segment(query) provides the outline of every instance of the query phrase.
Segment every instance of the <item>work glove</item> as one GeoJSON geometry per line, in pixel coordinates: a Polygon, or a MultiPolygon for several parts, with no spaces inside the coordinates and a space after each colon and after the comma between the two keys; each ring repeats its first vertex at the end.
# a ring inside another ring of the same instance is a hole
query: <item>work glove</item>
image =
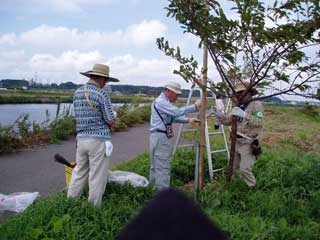
{"type": "Polygon", "coordinates": [[[197,109],[200,109],[201,105],[201,99],[197,99],[199,100],[196,100],[195,105],[197,109]]]}
{"type": "Polygon", "coordinates": [[[223,112],[215,107],[213,107],[208,111],[208,115],[213,115],[219,118],[223,116],[225,114],[223,112]]]}
{"type": "Polygon", "coordinates": [[[200,120],[196,118],[190,118],[188,119],[189,123],[191,123],[193,126],[199,124],[200,122],[200,120]]]}
{"type": "Polygon", "coordinates": [[[238,107],[234,107],[231,112],[232,115],[242,118],[246,118],[247,114],[247,113],[240,108],[238,107]]]}

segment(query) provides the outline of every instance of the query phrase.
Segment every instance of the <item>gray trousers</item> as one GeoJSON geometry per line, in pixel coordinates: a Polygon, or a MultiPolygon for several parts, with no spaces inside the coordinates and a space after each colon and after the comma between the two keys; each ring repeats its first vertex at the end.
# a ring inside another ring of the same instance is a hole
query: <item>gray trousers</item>
{"type": "Polygon", "coordinates": [[[171,169],[170,163],[173,143],[172,138],[168,139],[164,133],[152,132],[150,135],[150,184],[155,186],[159,190],[170,187],[170,167],[171,169]]]}
{"type": "Polygon", "coordinates": [[[237,139],[236,146],[235,156],[233,169],[234,169],[235,174],[238,170],[239,171],[240,177],[249,187],[254,187],[256,184],[256,179],[254,175],[253,174],[252,169],[254,162],[255,157],[252,153],[251,148],[251,141],[244,138],[240,138],[242,139],[237,139]]]}
{"type": "Polygon", "coordinates": [[[98,208],[101,205],[102,199],[105,189],[107,182],[108,166],[109,168],[110,157],[106,157],[106,151],[105,142],[93,139],[84,139],[77,142],[76,164],[77,164],[72,173],[71,180],[68,190],[68,197],[75,198],[81,196],[83,190],[87,183],[89,183],[89,196],[88,201],[98,208]]]}

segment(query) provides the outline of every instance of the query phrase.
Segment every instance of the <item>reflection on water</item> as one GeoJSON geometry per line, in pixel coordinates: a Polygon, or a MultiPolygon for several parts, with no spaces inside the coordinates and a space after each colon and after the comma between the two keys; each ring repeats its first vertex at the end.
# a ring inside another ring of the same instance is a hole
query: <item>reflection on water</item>
{"type": "MultiPolygon", "coordinates": [[[[57,108],[58,104],[0,104],[0,125],[4,126],[5,125],[10,125],[14,123],[22,114],[29,114],[29,118],[30,122],[34,122],[39,123],[45,122],[47,120],[46,111],[48,111],[49,116],[48,116],[50,121],[54,119],[56,115],[57,108]]],[[[59,114],[69,111],[72,115],[72,104],[68,103],[62,103],[60,106],[59,114]]],[[[124,104],[118,103],[120,104],[113,104],[115,108],[116,108],[124,104]]]]}
{"type": "MultiPolygon", "coordinates": [[[[46,111],[48,111],[48,114],[49,120],[53,120],[55,118],[58,104],[3,104],[1,105],[0,106],[0,113],[1,111],[0,119],[0,123],[3,127],[3,125],[8,125],[12,124],[23,114],[29,114],[29,118],[28,118],[31,122],[35,121],[37,123],[41,123],[47,120],[46,111]]],[[[59,115],[67,111],[71,111],[72,113],[72,104],[68,103],[64,103],[60,105],[59,115]]]]}

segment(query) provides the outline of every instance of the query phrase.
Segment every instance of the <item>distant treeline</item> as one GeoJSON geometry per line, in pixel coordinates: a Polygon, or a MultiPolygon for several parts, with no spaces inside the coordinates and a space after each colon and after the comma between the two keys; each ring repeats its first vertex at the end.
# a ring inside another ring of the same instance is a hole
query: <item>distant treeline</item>
{"type": "MultiPolygon", "coordinates": [[[[70,90],[74,90],[78,88],[84,84],[75,84],[72,82],[67,82],[59,84],[54,83],[50,84],[44,84],[38,83],[31,81],[29,82],[25,80],[11,79],[4,79],[0,81],[0,87],[10,89],[14,88],[23,89],[21,88],[28,89],[55,89],[70,90]]],[[[139,86],[130,85],[110,84],[113,94],[134,95],[139,94],[143,95],[157,97],[164,89],[164,87],[139,86]]],[[[283,103],[280,98],[276,97],[272,97],[264,100],[266,102],[270,102],[279,104],[283,103]]],[[[183,89],[181,97],[187,98],[189,94],[189,90],[183,89]]],[[[200,97],[200,91],[194,91],[193,97],[200,97]]],[[[212,96],[209,91],[208,96],[212,96]]]]}
{"type": "MultiPolygon", "coordinates": [[[[54,83],[50,84],[46,84],[38,83],[30,81],[14,79],[4,79],[0,81],[0,87],[4,88],[13,89],[15,88],[20,89],[55,89],[74,90],[78,88],[84,84],[75,84],[72,82],[67,82],[59,84],[54,83]]],[[[162,87],[138,86],[130,85],[110,85],[113,93],[124,94],[124,95],[133,94],[140,94],[150,96],[157,96],[165,89],[162,87]]],[[[182,90],[182,97],[188,97],[189,91],[187,90],[182,90]]],[[[192,96],[199,96],[201,92],[197,91],[192,96]]]]}

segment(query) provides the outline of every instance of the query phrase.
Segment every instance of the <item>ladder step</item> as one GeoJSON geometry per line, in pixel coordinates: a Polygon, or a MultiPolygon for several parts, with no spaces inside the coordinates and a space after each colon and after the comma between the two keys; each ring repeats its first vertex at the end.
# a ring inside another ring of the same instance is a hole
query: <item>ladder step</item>
{"type": "Polygon", "coordinates": [[[224,170],[224,168],[218,168],[220,169],[216,169],[212,171],[213,173],[218,172],[224,170]]]}
{"type": "Polygon", "coordinates": [[[196,129],[186,129],[181,132],[194,132],[198,130],[196,129]]]}
{"type": "Polygon", "coordinates": [[[180,144],[182,145],[177,145],[177,147],[193,147],[196,145],[192,144],[180,144]]]}
{"type": "Polygon", "coordinates": [[[209,132],[208,135],[214,135],[223,134],[223,132],[218,131],[216,132],[209,132]]]}
{"type": "Polygon", "coordinates": [[[209,152],[212,154],[213,153],[224,152],[228,150],[226,149],[220,149],[222,150],[217,150],[209,152]]]}

